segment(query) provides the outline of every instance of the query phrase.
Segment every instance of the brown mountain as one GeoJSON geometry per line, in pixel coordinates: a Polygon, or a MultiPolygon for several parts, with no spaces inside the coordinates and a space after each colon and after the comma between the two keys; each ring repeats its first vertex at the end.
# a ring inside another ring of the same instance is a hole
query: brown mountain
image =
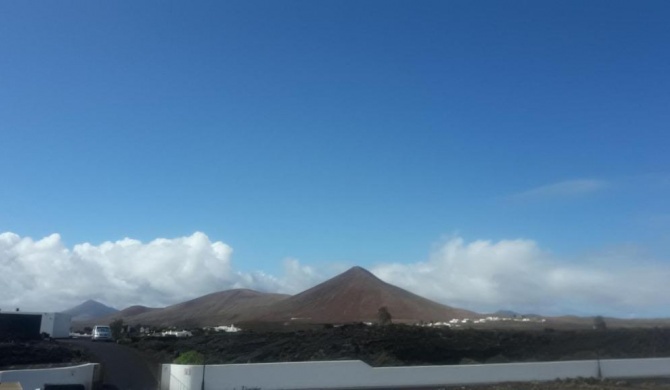
{"type": "Polygon", "coordinates": [[[63,312],[71,315],[73,321],[85,321],[114,314],[119,312],[119,310],[105,305],[95,300],[87,300],[81,304],[63,311],[63,312]]]}
{"type": "Polygon", "coordinates": [[[140,305],[135,305],[124,309],[117,313],[116,312],[116,316],[122,318],[128,317],[135,316],[153,311],[157,310],[161,310],[161,308],[153,308],[140,305]]]}
{"type": "Polygon", "coordinates": [[[446,306],[424,298],[381,280],[365,269],[359,267],[355,267],[314,287],[294,296],[266,293],[245,289],[229,290],[210,294],[178,304],[159,309],[140,306],[132,306],[116,313],[94,319],[95,324],[108,323],[121,317],[126,323],[159,326],[197,327],[259,322],[339,323],[376,321],[379,308],[383,306],[387,307],[395,322],[446,321],[455,318],[479,318],[479,314],[469,311],[446,306]]]}
{"type": "Polygon", "coordinates": [[[479,318],[476,313],[443,305],[419,296],[381,280],[368,271],[360,267],[355,267],[337,276],[299,294],[280,301],[268,307],[266,312],[254,318],[259,321],[296,321],[318,323],[339,323],[369,321],[376,321],[379,308],[386,305],[395,322],[443,321],[455,318],[479,318]]]}
{"type": "Polygon", "coordinates": [[[82,328],[87,326],[91,327],[97,325],[108,324],[118,319],[123,319],[126,323],[131,318],[150,311],[161,310],[160,308],[152,308],[139,305],[135,305],[113,313],[97,317],[80,319],[73,319],[73,323],[75,327],[82,328]]]}
{"type": "Polygon", "coordinates": [[[251,316],[263,311],[272,304],[288,298],[289,295],[265,293],[247,289],[235,289],[210,294],[191,300],[161,309],[153,310],[124,318],[126,323],[160,326],[174,325],[187,327],[192,326],[206,326],[227,325],[247,319],[251,316]]]}

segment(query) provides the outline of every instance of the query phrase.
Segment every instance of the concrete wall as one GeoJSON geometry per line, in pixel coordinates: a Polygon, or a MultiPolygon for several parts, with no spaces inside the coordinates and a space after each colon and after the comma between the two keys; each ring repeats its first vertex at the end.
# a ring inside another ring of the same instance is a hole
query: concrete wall
{"type": "Polygon", "coordinates": [[[68,338],[70,334],[71,321],[71,317],[69,314],[61,313],[43,313],[42,315],[40,332],[48,333],[51,337],[56,338],[68,338]]]}
{"type": "Polygon", "coordinates": [[[551,380],[576,376],[588,377],[597,375],[597,367],[589,362],[563,362],[523,364],[502,364],[480,365],[402,367],[373,368],[360,361],[345,361],[341,362],[313,362],[286,364],[248,364],[208,367],[205,374],[205,389],[237,389],[246,388],[279,389],[283,388],[298,389],[329,388],[362,388],[426,386],[437,386],[457,384],[489,383],[511,381],[551,380]]]}
{"type": "Polygon", "coordinates": [[[184,365],[165,364],[162,366],[161,381],[161,390],[200,390],[202,385],[204,370],[215,369],[221,366],[184,365]]]}
{"type": "Polygon", "coordinates": [[[359,361],[311,362],[225,365],[205,366],[203,375],[203,366],[164,365],[161,390],[200,390],[204,376],[205,390],[278,389],[341,389],[422,387],[519,381],[548,381],[560,378],[598,377],[599,373],[604,377],[613,378],[636,377],[670,376],[670,359],[632,359],[622,360],[549,362],[475,365],[398,367],[373,368],[359,361]]]}
{"type": "Polygon", "coordinates": [[[628,359],[604,360],[600,361],[602,376],[608,378],[624,378],[647,377],[657,377],[670,376],[670,359],[666,358],[652,358],[648,359],[628,359]]]}
{"type": "Polygon", "coordinates": [[[88,390],[92,389],[93,385],[94,377],[99,371],[99,365],[91,363],[72,367],[41,369],[33,369],[4,371],[0,371],[0,382],[20,382],[24,390],[31,390],[43,388],[44,384],[82,384],[88,390]]]}

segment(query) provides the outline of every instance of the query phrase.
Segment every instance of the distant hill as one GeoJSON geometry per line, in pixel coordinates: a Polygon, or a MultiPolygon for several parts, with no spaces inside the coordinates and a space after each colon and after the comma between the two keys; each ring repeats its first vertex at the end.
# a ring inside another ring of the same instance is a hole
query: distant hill
{"type": "Polygon", "coordinates": [[[379,308],[385,305],[392,316],[394,322],[413,323],[421,321],[446,321],[456,318],[480,318],[481,315],[470,311],[448,306],[429,300],[381,280],[368,271],[360,267],[353,268],[295,296],[267,293],[246,289],[227,290],[210,294],[184,302],[163,308],[150,308],[142,306],[132,306],[121,311],[115,311],[102,316],[75,319],[78,326],[87,326],[96,323],[108,323],[119,318],[130,324],[137,325],[195,327],[225,325],[245,323],[332,323],[375,322],[379,308]]]}
{"type": "Polygon", "coordinates": [[[104,316],[86,320],[80,320],[76,321],[78,326],[90,326],[97,325],[108,324],[118,319],[123,319],[126,323],[128,319],[145,313],[157,310],[162,310],[159,308],[152,308],[144,306],[138,305],[134,305],[119,311],[104,316]]]}
{"type": "Polygon", "coordinates": [[[499,310],[491,314],[491,316],[507,318],[542,318],[542,316],[535,314],[529,313],[523,314],[510,310],[499,310]]]}
{"type": "Polygon", "coordinates": [[[161,308],[154,308],[138,305],[134,305],[136,306],[130,306],[113,315],[121,318],[135,316],[157,310],[161,310],[161,308]]]}
{"type": "Polygon", "coordinates": [[[63,311],[63,312],[71,315],[73,321],[87,321],[117,313],[119,310],[105,305],[94,300],[87,300],[81,304],[63,311]]]}
{"type": "Polygon", "coordinates": [[[477,313],[440,304],[417,295],[381,280],[368,271],[360,267],[354,267],[337,276],[299,294],[278,302],[268,307],[266,312],[254,318],[259,321],[296,321],[316,323],[338,323],[376,321],[379,308],[386,305],[395,322],[442,321],[458,318],[480,318],[477,313]]]}
{"type": "Polygon", "coordinates": [[[193,326],[208,326],[227,325],[239,322],[255,316],[272,304],[288,298],[288,295],[282,294],[265,293],[247,289],[234,289],[214,293],[161,309],[153,309],[134,315],[125,315],[124,322],[135,324],[162,326],[173,325],[186,327],[193,326]]]}
{"type": "Polygon", "coordinates": [[[492,313],[492,317],[493,316],[508,318],[514,318],[522,315],[514,311],[510,310],[499,310],[494,313],[492,313]]]}

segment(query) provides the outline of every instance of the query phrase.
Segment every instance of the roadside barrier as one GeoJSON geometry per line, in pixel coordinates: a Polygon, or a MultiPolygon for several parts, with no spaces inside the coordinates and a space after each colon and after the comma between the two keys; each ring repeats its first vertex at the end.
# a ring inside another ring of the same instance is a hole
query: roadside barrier
{"type": "Polygon", "coordinates": [[[597,360],[546,362],[434,366],[390,367],[374,368],[361,361],[339,361],[209,365],[184,365],[166,364],[162,366],[161,390],[243,390],[334,389],[399,389],[413,387],[430,387],[507,382],[542,381],[573,378],[615,378],[660,377],[670,376],[670,358],[653,358],[648,359],[597,360]]]}
{"type": "Polygon", "coordinates": [[[67,385],[82,386],[86,390],[92,390],[95,384],[100,378],[100,365],[96,363],[89,363],[82,365],[67,367],[36,369],[24,369],[18,370],[0,371],[0,382],[19,382],[24,390],[42,389],[46,385],[50,385],[54,388],[64,388],[59,385],[67,385]]]}

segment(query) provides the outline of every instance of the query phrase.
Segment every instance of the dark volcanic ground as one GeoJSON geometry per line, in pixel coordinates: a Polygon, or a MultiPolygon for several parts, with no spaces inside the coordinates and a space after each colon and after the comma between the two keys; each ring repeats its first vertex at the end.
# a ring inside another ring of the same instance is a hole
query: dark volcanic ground
{"type": "MultiPolygon", "coordinates": [[[[469,329],[457,330],[424,328],[399,325],[384,326],[346,325],[348,326],[286,331],[246,331],[238,333],[202,335],[186,339],[168,338],[139,338],[123,341],[138,350],[134,352],[125,347],[111,343],[100,345],[85,341],[60,341],[8,342],[0,343],[0,369],[19,366],[53,364],[88,361],[102,361],[108,365],[108,382],[122,388],[128,381],[122,377],[112,378],[114,373],[127,371],[121,366],[114,368],[118,362],[127,361],[138,367],[142,366],[136,359],[154,364],[171,362],[181,353],[194,350],[205,355],[206,364],[353,359],[359,359],[375,366],[425,365],[516,362],[617,358],[670,357],[670,328],[552,331],[481,330],[469,329]]],[[[577,379],[564,381],[519,383],[482,386],[459,386],[458,389],[486,390],[509,390],[564,389],[585,390],[632,389],[670,389],[669,380],[601,381],[593,379],[577,379]]],[[[151,388],[155,380],[149,373],[144,388],[151,388]]]]}
{"type": "Polygon", "coordinates": [[[194,350],[204,354],[207,364],[354,359],[364,361],[373,366],[428,365],[568,360],[608,358],[670,357],[670,328],[640,329],[618,329],[603,331],[529,331],[463,330],[437,329],[398,325],[384,326],[347,325],[339,327],[286,332],[245,332],[226,334],[203,335],[186,339],[135,339],[131,345],[151,355],[158,361],[169,362],[181,353],[194,350]]]}
{"type": "Polygon", "coordinates": [[[90,361],[91,357],[85,350],[79,348],[75,348],[53,341],[0,341],[0,370],[7,370],[16,368],[37,367],[48,367],[62,365],[69,365],[73,363],[84,363],[90,361]]]}

